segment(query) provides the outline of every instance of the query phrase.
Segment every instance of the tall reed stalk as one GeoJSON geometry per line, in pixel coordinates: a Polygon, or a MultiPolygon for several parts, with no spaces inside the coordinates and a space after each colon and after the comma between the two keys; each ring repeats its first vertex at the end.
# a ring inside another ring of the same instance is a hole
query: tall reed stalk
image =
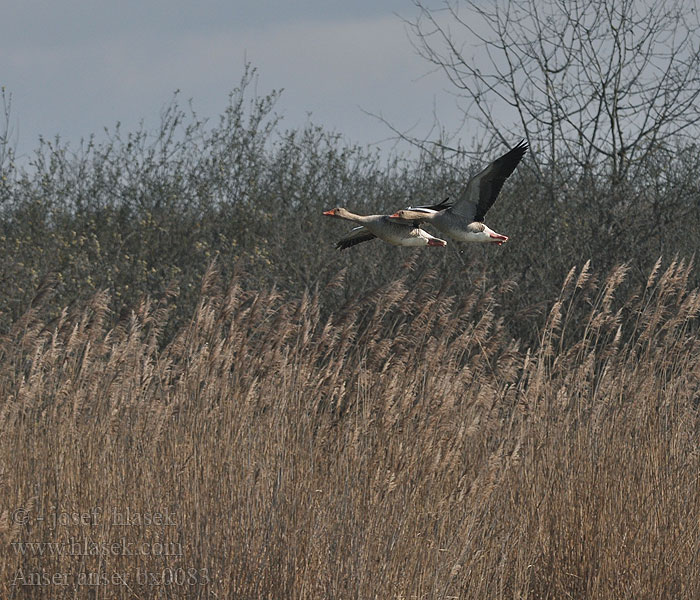
{"type": "Polygon", "coordinates": [[[104,292],[46,324],[34,308],[15,321],[0,347],[0,598],[695,598],[700,596],[700,467],[698,406],[700,402],[700,294],[687,286],[692,265],[676,259],[665,268],[658,262],[643,289],[626,289],[624,265],[599,281],[587,265],[570,273],[540,327],[539,343],[528,348],[508,336],[500,311],[499,293],[483,282],[463,297],[450,296],[431,275],[394,281],[322,318],[324,298],[343,288],[343,274],[326,287],[295,297],[269,289],[249,289],[242,273],[225,286],[212,266],[204,277],[197,310],[167,346],[160,343],[175,299],[145,300],[115,326],[104,292]],[[86,540],[105,546],[116,543],[120,552],[77,552],[86,540]]]}

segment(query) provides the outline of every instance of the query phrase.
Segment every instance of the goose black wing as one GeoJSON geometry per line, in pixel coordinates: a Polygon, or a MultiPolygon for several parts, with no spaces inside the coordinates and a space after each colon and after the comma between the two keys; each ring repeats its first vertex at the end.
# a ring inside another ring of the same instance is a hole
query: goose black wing
{"type": "Polygon", "coordinates": [[[505,181],[514,171],[528,149],[528,143],[523,139],[519,144],[503,155],[495,160],[482,171],[470,179],[463,193],[452,208],[453,212],[471,221],[483,221],[486,214],[495,201],[502,188],[505,181]]]}
{"type": "Polygon", "coordinates": [[[354,228],[351,233],[338,241],[335,245],[336,249],[343,250],[349,248],[363,242],[372,240],[377,237],[364,227],[360,226],[361,227],[354,228]]]}

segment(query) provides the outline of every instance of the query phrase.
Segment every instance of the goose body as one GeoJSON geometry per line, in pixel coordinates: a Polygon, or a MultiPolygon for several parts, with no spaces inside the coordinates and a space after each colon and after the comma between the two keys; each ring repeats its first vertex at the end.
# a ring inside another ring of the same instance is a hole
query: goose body
{"type": "Polygon", "coordinates": [[[442,233],[456,241],[463,242],[477,242],[502,244],[507,241],[508,237],[494,231],[483,223],[486,213],[494,203],[505,181],[513,172],[528,149],[528,144],[524,140],[508,152],[494,161],[479,173],[470,179],[463,193],[452,206],[436,210],[440,206],[411,208],[398,211],[389,217],[398,222],[429,223],[442,233]]]}
{"type": "Polygon", "coordinates": [[[347,236],[337,242],[336,247],[341,250],[372,239],[378,238],[397,246],[445,246],[447,242],[431,235],[412,222],[405,220],[395,220],[386,215],[368,215],[364,216],[355,214],[344,208],[336,208],[323,212],[324,215],[355,222],[359,225],[347,236]]]}

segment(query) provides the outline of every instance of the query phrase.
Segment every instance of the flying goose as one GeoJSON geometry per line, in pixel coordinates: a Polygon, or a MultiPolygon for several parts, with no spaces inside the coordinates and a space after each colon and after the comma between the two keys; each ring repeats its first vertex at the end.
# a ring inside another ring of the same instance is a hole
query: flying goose
{"type": "Polygon", "coordinates": [[[435,207],[419,207],[400,210],[389,217],[399,222],[429,223],[443,233],[456,241],[465,242],[489,242],[501,245],[508,240],[507,236],[497,233],[483,223],[485,215],[495,201],[505,181],[513,172],[528,149],[528,143],[523,139],[519,144],[493,162],[482,171],[470,179],[463,193],[452,206],[436,210],[435,207]]]}
{"type": "Polygon", "coordinates": [[[387,215],[372,215],[364,216],[355,214],[344,208],[339,207],[322,212],[324,215],[356,222],[360,225],[353,229],[351,233],[337,242],[335,247],[341,250],[372,239],[378,238],[397,246],[446,246],[447,242],[431,235],[412,222],[403,219],[399,221],[390,219],[387,215]]]}

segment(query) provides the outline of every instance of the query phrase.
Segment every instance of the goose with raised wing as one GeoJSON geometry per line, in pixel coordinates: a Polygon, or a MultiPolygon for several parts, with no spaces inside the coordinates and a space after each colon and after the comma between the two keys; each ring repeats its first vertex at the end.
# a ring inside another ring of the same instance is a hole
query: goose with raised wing
{"type": "Polygon", "coordinates": [[[324,215],[351,221],[360,225],[353,229],[351,233],[337,242],[335,247],[342,250],[363,242],[378,238],[397,246],[446,246],[447,242],[431,235],[422,229],[420,225],[406,219],[396,220],[391,219],[386,215],[358,215],[342,207],[340,207],[322,212],[324,215]]]}
{"type": "Polygon", "coordinates": [[[442,233],[456,241],[463,242],[483,242],[501,245],[508,240],[507,236],[495,232],[484,223],[484,217],[495,201],[505,181],[514,171],[528,149],[528,144],[524,139],[508,152],[495,160],[479,173],[470,179],[464,191],[452,206],[437,210],[433,207],[419,207],[400,210],[389,217],[396,222],[416,224],[429,223],[442,233]]]}

